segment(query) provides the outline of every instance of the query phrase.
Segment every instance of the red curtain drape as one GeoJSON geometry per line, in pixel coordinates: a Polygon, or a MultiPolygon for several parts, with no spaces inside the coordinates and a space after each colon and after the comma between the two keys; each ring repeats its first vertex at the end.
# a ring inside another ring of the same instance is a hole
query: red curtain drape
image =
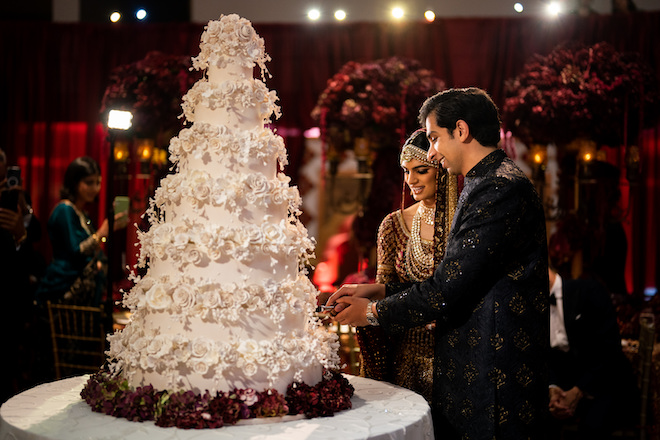
{"type": "MultiPolygon", "coordinates": [[[[546,54],[558,44],[568,42],[594,43],[606,40],[621,51],[637,52],[653,67],[660,79],[660,12],[641,12],[624,15],[564,16],[557,20],[538,18],[462,18],[437,20],[433,23],[254,24],[273,60],[269,65],[272,76],[266,84],[278,92],[284,116],[276,124],[284,132],[290,159],[287,172],[296,184],[303,153],[302,131],[316,124],[309,114],[327,81],[347,60],[363,61],[397,55],[417,59],[426,67],[433,69],[449,86],[477,86],[487,89],[498,104],[502,105],[504,81],[516,75],[532,53],[546,54]]],[[[150,51],[155,50],[178,55],[196,56],[203,25],[182,23],[162,24],[68,24],[3,22],[0,28],[0,59],[4,60],[0,74],[0,146],[6,150],[10,162],[21,164],[38,215],[44,223],[56,201],[64,168],[74,157],[84,154],[94,157],[105,167],[108,147],[98,111],[111,68],[141,59],[150,51]]],[[[638,294],[647,286],[657,286],[660,272],[660,244],[656,228],[659,221],[658,163],[660,159],[658,130],[648,130],[642,140],[642,180],[633,190],[632,211],[628,221],[630,288],[638,294]]]]}

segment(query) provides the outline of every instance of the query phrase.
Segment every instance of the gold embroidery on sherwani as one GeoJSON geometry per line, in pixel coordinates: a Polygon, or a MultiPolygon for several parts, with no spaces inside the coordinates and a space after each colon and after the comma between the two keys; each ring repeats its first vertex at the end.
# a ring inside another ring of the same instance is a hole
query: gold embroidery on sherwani
{"type": "Polygon", "coordinates": [[[517,333],[514,336],[514,345],[521,351],[525,351],[529,348],[531,343],[529,335],[522,329],[518,329],[517,333]]]}
{"type": "Polygon", "coordinates": [[[524,363],[517,372],[516,375],[516,379],[523,387],[527,387],[533,380],[533,374],[532,370],[527,367],[524,363]]]}
{"type": "Polygon", "coordinates": [[[475,381],[479,374],[478,370],[475,365],[471,362],[465,366],[464,369],[463,376],[467,384],[470,385],[475,381]]]}
{"type": "Polygon", "coordinates": [[[520,315],[524,313],[526,309],[525,306],[525,302],[521,295],[517,293],[511,298],[509,305],[510,309],[515,313],[518,315],[520,315]]]}
{"type": "Polygon", "coordinates": [[[534,414],[534,409],[532,405],[531,405],[529,401],[525,401],[522,406],[518,414],[518,416],[523,422],[527,424],[531,423],[535,419],[534,414]]]}
{"type": "Polygon", "coordinates": [[[460,412],[466,419],[470,419],[473,417],[474,413],[474,405],[472,401],[468,399],[464,399],[461,403],[460,412]]]}
{"type": "Polygon", "coordinates": [[[501,334],[497,333],[491,337],[490,340],[491,345],[496,351],[500,350],[503,346],[504,342],[504,339],[499,335],[501,334]]]}
{"type": "Polygon", "coordinates": [[[489,379],[496,387],[498,389],[505,385],[506,381],[506,375],[501,369],[497,368],[493,368],[489,373],[488,375],[489,379]]]}
{"type": "Polygon", "coordinates": [[[481,339],[481,335],[480,335],[478,330],[473,328],[468,333],[467,341],[471,348],[472,348],[476,347],[481,339]]]}

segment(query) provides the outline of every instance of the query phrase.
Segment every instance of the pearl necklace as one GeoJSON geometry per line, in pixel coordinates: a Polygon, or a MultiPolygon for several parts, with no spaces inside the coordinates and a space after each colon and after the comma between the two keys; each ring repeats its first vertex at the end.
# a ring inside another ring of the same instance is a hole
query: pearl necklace
{"type": "Polygon", "coordinates": [[[431,207],[426,207],[422,201],[420,204],[412,220],[411,233],[408,248],[407,257],[409,260],[409,264],[413,264],[418,266],[418,268],[432,268],[434,261],[432,251],[431,253],[425,252],[422,245],[421,230],[421,224],[422,218],[428,225],[433,225],[435,214],[435,206],[431,207]]]}

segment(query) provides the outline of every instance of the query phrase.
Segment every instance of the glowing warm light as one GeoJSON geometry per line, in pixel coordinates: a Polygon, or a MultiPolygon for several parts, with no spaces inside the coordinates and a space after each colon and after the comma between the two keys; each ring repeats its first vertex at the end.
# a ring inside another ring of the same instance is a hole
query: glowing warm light
{"type": "Polygon", "coordinates": [[[427,10],[424,14],[425,19],[429,22],[433,22],[435,19],[435,14],[433,11],[429,10],[427,10]]]}
{"type": "Polygon", "coordinates": [[[319,19],[321,15],[320,11],[317,9],[312,9],[310,10],[309,10],[307,15],[309,19],[315,21],[319,19]]]}
{"type": "Polygon", "coordinates": [[[137,148],[137,153],[140,160],[147,161],[151,159],[154,149],[154,141],[151,139],[140,139],[137,148]]]}
{"type": "Polygon", "coordinates": [[[110,18],[111,22],[115,23],[119,21],[121,19],[121,15],[120,13],[115,11],[110,16],[110,18]]]}
{"type": "Polygon", "coordinates": [[[115,161],[119,162],[123,162],[128,160],[129,156],[129,151],[128,142],[121,140],[116,140],[114,147],[114,157],[115,161]]]}
{"type": "Polygon", "coordinates": [[[339,20],[340,21],[344,20],[346,17],[346,12],[342,10],[336,10],[334,14],[335,19],[339,20]]]}
{"type": "Polygon", "coordinates": [[[534,162],[538,164],[542,163],[543,161],[543,156],[540,154],[538,153],[534,155],[534,162]]]}
{"type": "Polygon", "coordinates": [[[132,116],[131,112],[118,110],[110,110],[108,117],[108,128],[115,129],[127,130],[131,127],[132,123],[132,116]]]}
{"type": "Polygon", "coordinates": [[[587,154],[584,154],[583,158],[585,162],[587,162],[591,161],[593,157],[590,153],[585,153],[587,154]]]}
{"type": "Polygon", "coordinates": [[[547,6],[547,13],[553,16],[558,16],[562,10],[561,5],[559,2],[553,1],[554,2],[550,2],[547,6]]]}
{"type": "Polygon", "coordinates": [[[515,3],[514,6],[514,10],[519,13],[522,13],[524,9],[523,5],[520,3],[515,3]]]}
{"type": "Polygon", "coordinates": [[[142,20],[146,18],[147,14],[147,13],[145,9],[139,9],[136,13],[136,17],[138,20],[142,20]]]}
{"type": "Polygon", "coordinates": [[[402,19],[404,16],[404,11],[402,8],[398,7],[394,7],[391,12],[393,17],[396,19],[402,19]]]}

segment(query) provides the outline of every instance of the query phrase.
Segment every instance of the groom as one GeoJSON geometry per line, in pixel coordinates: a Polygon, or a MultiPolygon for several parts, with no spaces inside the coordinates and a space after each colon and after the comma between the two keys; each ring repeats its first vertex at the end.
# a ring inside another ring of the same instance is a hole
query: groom
{"type": "Polygon", "coordinates": [[[446,90],[426,100],[420,111],[420,122],[424,124],[432,147],[428,158],[436,160],[450,173],[465,176],[464,187],[459,200],[444,257],[431,278],[421,283],[395,284],[345,285],[329,298],[328,305],[335,305],[335,319],[340,323],[360,326],[379,325],[387,332],[394,332],[436,321],[436,340],[434,364],[433,418],[436,435],[443,439],[539,439],[544,437],[543,427],[548,406],[548,385],[545,361],[549,343],[547,248],[543,207],[533,185],[520,169],[498,148],[500,124],[497,108],[485,91],[475,88],[446,90]]]}

